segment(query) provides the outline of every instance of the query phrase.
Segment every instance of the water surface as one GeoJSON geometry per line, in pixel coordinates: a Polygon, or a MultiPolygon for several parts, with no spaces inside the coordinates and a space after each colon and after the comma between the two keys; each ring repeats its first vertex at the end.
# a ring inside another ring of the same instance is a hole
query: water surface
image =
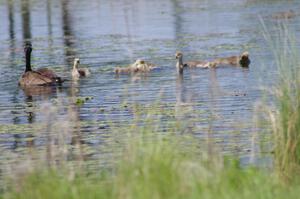
{"type": "MultiPolygon", "coordinates": [[[[162,106],[178,113],[185,109],[197,112],[188,116],[195,119],[190,130],[199,139],[206,139],[208,135],[213,138],[222,152],[235,155],[249,162],[260,142],[256,140],[253,145],[256,129],[254,123],[254,105],[260,98],[260,91],[263,83],[273,83],[275,73],[271,55],[261,33],[262,29],[260,18],[264,19],[268,25],[277,22],[269,17],[275,12],[300,8],[296,1],[288,1],[212,0],[193,1],[171,0],[136,1],[98,0],[81,1],[77,0],[43,0],[39,1],[29,0],[1,0],[0,5],[1,28],[0,33],[0,125],[0,147],[2,152],[19,153],[23,148],[34,145],[42,145],[43,141],[31,134],[34,125],[38,126],[47,120],[47,103],[62,102],[61,106],[67,108],[60,114],[65,115],[69,106],[79,97],[89,96],[94,98],[76,109],[75,121],[79,121],[82,134],[80,138],[92,148],[101,145],[103,141],[112,135],[108,122],[120,126],[130,123],[134,115],[130,109],[135,103],[146,107],[159,100],[162,106]],[[34,68],[49,67],[65,78],[69,79],[73,59],[79,56],[82,64],[90,68],[93,75],[76,83],[69,81],[59,88],[50,88],[25,92],[17,86],[18,79],[24,70],[23,44],[30,41],[33,46],[32,63],[34,68]],[[175,68],[176,61],[174,55],[177,50],[184,52],[184,59],[203,59],[210,60],[217,57],[237,55],[244,51],[250,51],[251,64],[249,69],[234,67],[222,67],[217,69],[187,70],[182,79],[178,79],[175,68]],[[134,62],[138,57],[158,64],[161,68],[145,76],[126,76],[114,77],[113,68],[117,65],[124,65],[134,62]]],[[[299,17],[287,21],[299,35],[299,17]]],[[[164,118],[165,122],[172,119],[164,118]]],[[[181,116],[182,120],[188,119],[181,116]]]]}

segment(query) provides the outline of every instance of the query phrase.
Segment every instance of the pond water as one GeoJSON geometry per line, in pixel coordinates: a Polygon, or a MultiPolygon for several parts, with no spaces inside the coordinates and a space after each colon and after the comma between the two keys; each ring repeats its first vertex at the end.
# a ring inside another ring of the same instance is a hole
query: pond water
{"type": "MultiPolygon", "coordinates": [[[[94,97],[76,109],[77,119],[81,124],[82,136],[92,146],[101,145],[103,140],[110,136],[110,128],[105,121],[120,125],[129,123],[133,117],[131,111],[124,107],[139,104],[146,107],[156,101],[160,102],[162,106],[174,110],[180,106],[187,110],[199,111],[199,114],[194,115],[193,132],[198,139],[203,139],[209,133],[223,152],[236,155],[246,162],[250,162],[250,157],[254,154],[253,140],[255,128],[254,121],[254,105],[260,98],[262,85],[272,83],[276,74],[269,49],[262,35],[261,17],[269,25],[277,21],[269,17],[275,12],[300,9],[297,1],[213,0],[152,0],[123,0],[88,0],[0,0],[0,82],[1,86],[0,93],[0,147],[2,152],[18,153],[28,146],[25,141],[32,125],[38,125],[46,120],[43,114],[45,109],[44,104],[62,100],[62,107],[68,107],[75,97],[94,97]],[[78,56],[83,64],[92,71],[92,75],[75,83],[68,80],[61,88],[50,88],[40,91],[24,91],[16,84],[24,69],[23,44],[30,41],[33,46],[32,63],[34,68],[49,67],[65,78],[69,79],[73,59],[78,56]],[[185,60],[211,60],[217,57],[236,55],[249,50],[251,61],[249,69],[237,67],[222,67],[215,69],[186,70],[182,79],[178,79],[175,68],[176,62],[174,53],[178,50],[182,50],[185,60]],[[118,65],[125,65],[133,62],[139,58],[145,59],[158,65],[160,69],[145,75],[114,77],[113,68],[118,65]]],[[[286,21],[299,33],[300,16],[286,21]]]]}

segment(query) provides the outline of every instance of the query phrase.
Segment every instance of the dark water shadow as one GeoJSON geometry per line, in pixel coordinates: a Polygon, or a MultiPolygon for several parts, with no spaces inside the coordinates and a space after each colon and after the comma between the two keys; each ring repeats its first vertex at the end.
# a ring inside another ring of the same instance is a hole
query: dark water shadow
{"type": "Polygon", "coordinates": [[[49,55],[49,63],[51,63],[54,59],[55,61],[55,55],[53,51],[54,49],[54,42],[53,33],[52,16],[52,0],[47,0],[47,5],[46,9],[47,15],[47,29],[48,39],[49,55]]]}
{"type": "Polygon", "coordinates": [[[69,0],[61,0],[62,16],[62,23],[63,37],[65,48],[65,61],[67,65],[71,64],[73,61],[73,60],[77,53],[76,53],[75,49],[76,45],[75,42],[76,40],[73,32],[71,18],[68,7],[70,2],[69,0]]]}
{"type": "Polygon", "coordinates": [[[8,0],[7,0],[8,14],[9,30],[10,47],[11,53],[14,53],[15,45],[15,30],[14,25],[15,27],[14,15],[15,11],[14,9],[14,5],[12,1],[8,0]]]}
{"type": "Polygon", "coordinates": [[[23,34],[24,46],[28,40],[29,41],[30,41],[32,37],[31,30],[31,25],[30,8],[30,1],[28,0],[22,0],[21,3],[21,8],[22,26],[23,34]]]}

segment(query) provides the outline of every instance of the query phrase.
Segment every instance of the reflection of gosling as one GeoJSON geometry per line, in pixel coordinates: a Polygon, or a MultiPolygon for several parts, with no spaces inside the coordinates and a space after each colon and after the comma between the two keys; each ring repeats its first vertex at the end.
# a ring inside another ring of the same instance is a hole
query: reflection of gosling
{"type": "Polygon", "coordinates": [[[79,58],[75,58],[74,61],[72,72],[72,77],[75,78],[85,77],[89,75],[90,75],[90,71],[86,68],[82,68],[78,69],[79,63],[80,65],[80,60],[79,58]]]}
{"type": "Polygon", "coordinates": [[[153,64],[149,62],[143,61],[145,60],[138,59],[132,64],[126,67],[116,67],[114,71],[117,74],[127,74],[140,72],[144,73],[149,72],[157,67],[153,64]]]}
{"type": "Polygon", "coordinates": [[[249,58],[249,53],[247,52],[245,52],[238,56],[234,56],[222,58],[218,58],[213,61],[214,62],[216,66],[221,65],[230,65],[234,66],[249,67],[249,65],[251,62],[249,58]]]}
{"type": "Polygon", "coordinates": [[[183,70],[183,67],[196,68],[209,68],[214,67],[217,65],[213,62],[205,61],[190,61],[183,63],[183,54],[180,52],[178,52],[175,54],[177,61],[178,59],[176,67],[179,74],[182,74],[183,70]]]}

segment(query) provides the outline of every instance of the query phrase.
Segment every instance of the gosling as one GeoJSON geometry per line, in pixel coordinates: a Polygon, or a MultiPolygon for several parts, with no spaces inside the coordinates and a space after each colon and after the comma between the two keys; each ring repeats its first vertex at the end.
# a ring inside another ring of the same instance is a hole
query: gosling
{"type": "Polygon", "coordinates": [[[176,65],[177,71],[179,74],[183,74],[183,69],[184,67],[195,68],[211,68],[216,67],[216,63],[215,62],[203,61],[190,61],[183,63],[183,54],[180,52],[176,52],[175,56],[177,60],[177,64],[176,65]]]}
{"type": "Polygon", "coordinates": [[[157,68],[156,65],[146,61],[145,60],[137,59],[134,63],[126,67],[116,67],[114,70],[115,73],[118,74],[123,74],[138,73],[138,72],[142,73],[146,73],[151,71],[156,68],[157,68]]]}
{"type": "Polygon", "coordinates": [[[90,72],[88,68],[80,68],[79,70],[78,66],[80,65],[80,60],[79,58],[75,58],[74,61],[73,68],[71,74],[72,72],[72,77],[76,79],[78,78],[85,77],[89,76],[90,74],[90,72]]]}
{"type": "Polygon", "coordinates": [[[227,65],[238,66],[245,67],[245,68],[249,67],[249,66],[251,62],[249,58],[249,53],[247,52],[243,52],[241,55],[237,56],[233,56],[222,58],[218,58],[213,61],[216,66],[221,65],[227,65]]]}

